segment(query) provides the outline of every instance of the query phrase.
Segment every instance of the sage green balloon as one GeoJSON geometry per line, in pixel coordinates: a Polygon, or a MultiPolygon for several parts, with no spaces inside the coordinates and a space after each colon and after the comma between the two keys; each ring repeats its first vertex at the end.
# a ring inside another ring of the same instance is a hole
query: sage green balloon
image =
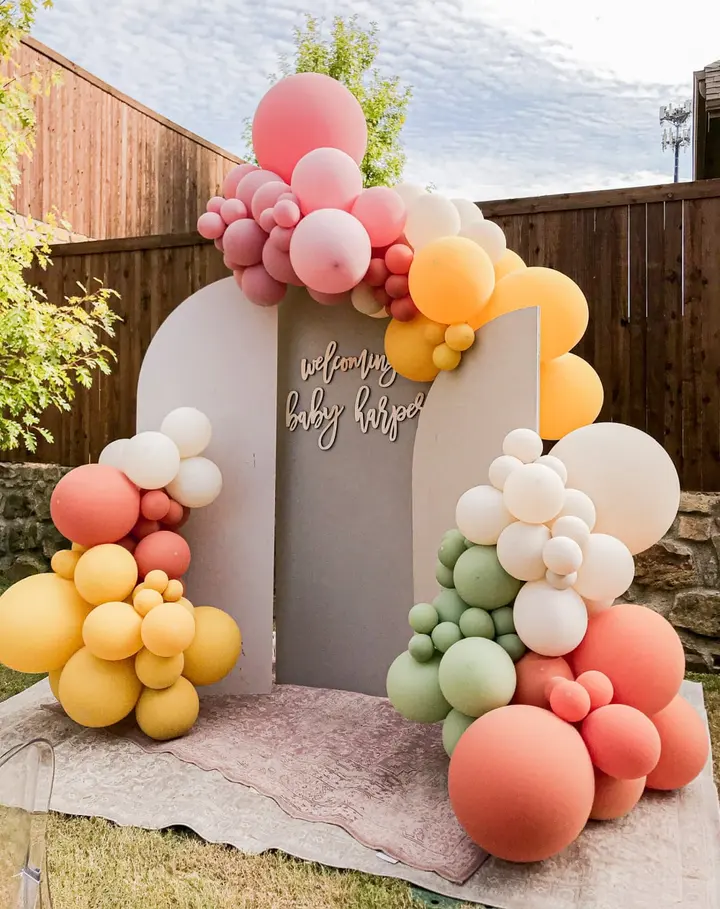
{"type": "Polygon", "coordinates": [[[439,672],[439,682],[442,693],[451,706],[467,716],[478,717],[492,710],[509,704],[514,694],[517,680],[514,664],[507,652],[495,642],[482,637],[469,637],[457,642],[442,656],[439,672]]]}
{"type": "Polygon", "coordinates": [[[437,611],[433,605],[426,603],[419,603],[412,607],[409,613],[409,624],[414,631],[419,634],[429,634],[440,620],[437,611]]]}
{"type": "Polygon", "coordinates": [[[515,629],[513,613],[513,608],[510,606],[504,606],[492,611],[491,615],[495,628],[496,635],[498,636],[515,633],[515,629]]]}
{"type": "Polygon", "coordinates": [[[467,716],[455,709],[452,709],[443,722],[442,731],[442,739],[443,745],[448,757],[451,757],[454,750],[460,738],[470,725],[474,722],[476,718],[467,716]]]}
{"type": "Polygon", "coordinates": [[[464,544],[466,549],[468,549],[476,545],[475,543],[471,541],[466,538],[464,538],[464,544]]]}
{"type": "Polygon", "coordinates": [[[491,639],[495,638],[495,628],[491,614],[484,610],[476,607],[470,607],[461,616],[459,622],[460,630],[465,637],[480,637],[491,639]]]}
{"type": "Polygon", "coordinates": [[[453,571],[442,564],[442,563],[438,558],[436,565],[436,579],[442,588],[453,588],[454,584],[453,579],[453,571]]]}
{"type": "Polygon", "coordinates": [[[492,610],[506,605],[514,600],[523,583],[510,576],[502,567],[498,560],[495,546],[473,546],[461,555],[454,568],[454,583],[456,591],[467,605],[492,610]]]}
{"type": "Polygon", "coordinates": [[[431,637],[435,646],[441,653],[445,653],[451,646],[461,640],[462,634],[458,625],[452,622],[446,621],[439,624],[433,629],[431,637]]]}
{"type": "Polygon", "coordinates": [[[438,560],[446,567],[452,570],[461,554],[465,551],[465,537],[457,530],[449,530],[444,535],[438,553],[438,560]]]}
{"type": "Polygon", "coordinates": [[[405,651],[396,658],[389,669],[386,682],[387,695],[394,708],[403,716],[411,721],[431,724],[439,722],[447,716],[451,708],[441,692],[439,684],[439,674],[440,656],[438,655],[423,663],[415,661],[409,652],[405,651]]]}
{"type": "Polygon", "coordinates": [[[437,595],[433,601],[433,605],[437,612],[440,622],[453,622],[457,624],[463,612],[467,609],[467,605],[454,589],[444,589],[437,595]]]}
{"type": "Polygon", "coordinates": [[[432,658],[435,652],[435,648],[432,638],[427,634],[415,634],[411,639],[408,646],[408,650],[414,659],[419,662],[426,662],[432,658]]]}
{"type": "Polygon", "coordinates": [[[508,654],[515,664],[527,652],[527,648],[516,633],[509,633],[497,637],[497,642],[508,654]]]}

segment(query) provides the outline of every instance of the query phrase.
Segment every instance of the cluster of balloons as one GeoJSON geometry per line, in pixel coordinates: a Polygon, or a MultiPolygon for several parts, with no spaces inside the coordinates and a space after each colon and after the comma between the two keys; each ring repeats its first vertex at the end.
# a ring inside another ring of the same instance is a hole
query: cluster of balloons
{"type": "Polygon", "coordinates": [[[164,741],[187,733],[197,720],[200,705],[196,687],[216,683],[232,670],[241,652],[241,632],[229,614],[210,606],[195,607],[186,597],[182,578],[190,564],[190,548],[178,531],[190,510],[211,503],[221,491],[221,476],[215,464],[200,456],[211,440],[211,426],[207,416],[192,408],[178,408],[164,419],[161,432],[148,432],[109,444],[101,456],[102,463],[80,466],[61,479],[51,496],[51,515],[56,528],[73,546],[54,555],[50,573],[35,575],[18,582],[0,598],[0,662],[21,673],[49,673],[52,690],[69,717],[82,726],[97,728],[112,726],[134,712],[139,727],[151,738],[164,741]]]}
{"type": "Polygon", "coordinates": [[[689,784],[703,770],[709,754],[708,734],[696,710],[679,695],[686,663],[680,638],[666,619],[647,607],[615,602],[630,586],[634,573],[633,556],[657,542],[674,522],[681,487],[673,463],[662,447],[646,434],[622,424],[593,424],[569,434],[546,456],[538,433],[524,429],[510,432],[489,471],[489,484],[469,489],[456,504],[456,528],[444,534],[435,573],[442,590],[432,603],[415,604],[409,615],[414,637],[387,673],[387,696],[399,712],[412,721],[443,724],[443,743],[450,757],[449,794],[456,815],[471,838],[491,855],[514,862],[540,861],[562,851],[579,836],[589,820],[614,820],[629,813],[646,790],[674,790],[689,784]]]}

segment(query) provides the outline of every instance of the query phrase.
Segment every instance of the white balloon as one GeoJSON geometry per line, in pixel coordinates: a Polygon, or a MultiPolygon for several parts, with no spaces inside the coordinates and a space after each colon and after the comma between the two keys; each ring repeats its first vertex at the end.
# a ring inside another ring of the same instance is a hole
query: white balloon
{"type": "Polygon", "coordinates": [[[460,215],[457,209],[450,200],[439,194],[425,194],[414,201],[409,208],[404,233],[407,240],[414,249],[418,250],[435,240],[450,236],[455,236],[459,233],[461,224],[460,215]]]}
{"type": "Polygon", "coordinates": [[[352,289],[350,296],[353,307],[362,314],[372,316],[384,309],[383,305],[376,300],[373,294],[373,288],[363,282],[352,289]]]}
{"type": "Polygon", "coordinates": [[[548,569],[544,577],[549,585],[558,590],[564,590],[573,586],[577,578],[577,573],[575,572],[565,575],[558,574],[548,569]]]}
{"type": "Polygon", "coordinates": [[[535,463],[541,464],[551,469],[558,474],[564,485],[567,481],[567,470],[562,461],[551,455],[543,455],[536,460],[535,463]]]}
{"type": "Polygon", "coordinates": [[[162,432],[149,431],[137,434],[127,442],[124,458],[124,471],[130,480],[142,489],[151,490],[166,487],[176,476],[180,467],[180,454],[176,443],[162,432]]]}
{"type": "Polygon", "coordinates": [[[569,537],[553,536],[546,544],[543,551],[543,557],[544,563],[548,570],[562,576],[577,572],[583,561],[583,553],[578,543],[569,537]]]}
{"type": "Polygon", "coordinates": [[[532,463],[542,456],[543,444],[541,437],[533,429],[519,428],[508,433],[503,442],[503,454],[517,458],[525,464],[532,463]]]}
{"type": "Polygon", "coordinates": [[[390,313],[386,310],[384,306],[377,312],[370,314],[370,317],[376,319],[385,319],[390,317],[390,313]]]}
{"type": "Polygon", "coordinates": [[[476,204],[469,200],[461,198],[456,198],[451,200],[452,204],[456,207],[460,215],[461,223],[461,230],[470,225],[482,220],[484,217],[481,210],[476,204]]]}
{"type": "Polygon", "coordinates": [[[522,461],[515,457],[507,455],[502,455],[494,460],[490,466],[488,474],[491,485],[501,491],[503,490],[506,480],[512,470],[522,466],[522,461]]]}
{"type": "Polygon", "coordinates": [[[510,524],[503,530],[497,541],[497,559],[506,572],[518,580],[529,581],[539,580],[544,577],[546,568],[543,558],[543,550],[550,538],[550,530],[543,524],[527,524],[518,521],[510,524]]]}
{"type": "Polygon", "coordinates": [[[412,203],[421,196],[427,195],[426,189],[420,185],[404,182],[393,187],[394,191],[399,195],[405,204],[408,209],[412,203]]]}
{"type": "Polygon", "coordinates": [[[518,520],[531,524],[549,523],[558,513],[564,501],[565,489],[559,476],[549,468],[535,464],[525,464],[510,473],[505,483],[503,495],[505,505],[510,514],[518,520]]]}
{"type": "Polygon", "coordinates": [[[581,642],[587,630],[588,618],[585,602],[572,587],[565,590],[556,590],[543,579],[524,585],[517,595],[513,610],[513,618],[517,634],[529,649],[541,655],[552,657],[562,656],[574,650],[581,642]]]}
{"type": "Polygon", "coordinates": [[[587,599],[584,600],[588,614],[591,617],[610,608],[614,607],[614,599],[601,601],[595,601],[587,599]]]}
{"type": "Polygon", "coordinates": [[[583,561],[578,573],[578,577],[574,587],[580,596],[594,601],[613,600],[627,591],[634,578],[634,560],[627,546],[616,538],[605,534],[593,533],[583,548],[583,561]]]}
{"type": "Polygon", "coordinates": [[[586,525],[591,532],[595,528],[596,520],[596,510],[593,502],[586,493],[574,488],[566,488],[565,493],[564,503],[556,519],[566,516],[574,516],[580,518],[586,525]]]}
{"type": "Polygon", "coordinates": [[[202,453],[210,443],[212,435],[212,426],[208,417],[196,408],[190,407],[182,407],[174,410],[165,417],[161,425],[161,432],[167,436],[175,442],[182,458],[194,457],[202,453]]]}
{"type": "Polygon", "coordinates": [[[189,508],[197,508],[204,507],[212,503],[220,494],[222,487],[222,474],[215,463],[206,458],[200,457],[193,457],[182,461],[176,477],[167,487],[168,494],[180,504],[189,508]]]}
{"type": "Polygon", "coordinates": [[[482,485],[470,489],[461,496],[456,507],[456,524],[461,533],[469,540],[477,545],[495,545],[501,533],[513,520],[503,502],[503,494],[492,486],[482,485]]]}
{"type": "Polygon", "coordinates": [[[471,223],[460,231],[460,235],[473,241],[485,251],[494,264],[498,263],[507,251],[507,244],[506,237],[502,229],[494,222],[485,219],[471,223]]]}
{"type": "Polygon", "coordinates": [[[680,482],[671,458],[659,443],[638,429],[618,423],[595,423],[571,432],[555,445],[552,452],[566,464],[569,485],[588,493],[597,511],[596,531],[614,536],[624,542],[632,554],[642,552],[662,538],[674,521],[680,502],[680,482]]]}
{"type": "Polygon", "coordinates": [[[102,451],[97,463],[114,467],[124,472],[124,465],[125,453],[129,439],[118,439],[108,444],[102,451]]]}
{"type": "Polygon", "coordinates": [[[579,517],[572,515],[564,515],[554,520],[551,527],[553,537],[566,537],[575,541],[582,549],[586,543],[590,536],[590,530],[587,524],[579,517]]]}

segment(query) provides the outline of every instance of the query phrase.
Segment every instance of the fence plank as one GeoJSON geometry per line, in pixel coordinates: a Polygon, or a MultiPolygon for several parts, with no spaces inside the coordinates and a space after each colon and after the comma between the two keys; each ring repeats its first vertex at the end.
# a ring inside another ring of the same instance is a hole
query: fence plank
{"type": "Polygon", "coordinates": [[[705,356],[703,344],[703,272],[702,223],[704,202],[689,200],[684,203],[684,294],[682,387],[683,433],[683,480],[687,489],[704,489],[705,460],[703,449],[705,422],[709,418],[703,398],[703,375],[705,356]]]}
{"type": "Polygon", "coordinates": [[[700,291],[702,319],[702,402],[704,413],[702,429],[703,459],[704,463],[703,480],[703,490],[720,490],[720,307],[718,303],[720,295],[720,257],[718,253],[720,246],[720,198],[704,200],[698,204],[700,208],[699,240],[701,256],[699,265],[700,271],[700,291]]]}

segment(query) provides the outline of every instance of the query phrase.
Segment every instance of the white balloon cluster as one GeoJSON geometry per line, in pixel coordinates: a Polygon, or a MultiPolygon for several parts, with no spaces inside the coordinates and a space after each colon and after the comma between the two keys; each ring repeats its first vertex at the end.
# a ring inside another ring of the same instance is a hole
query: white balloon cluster
{"type": "Polygon", "coordinates": [[[519,429],[507,434],[503,444],[503,454],[492,462],[489,469],[489,485],[481,485],[467,491],[457,503],[456,520],[458,529],[471,543],[496,546],[498,560],[505,571],[518,580],[526,582],[519,592],[514,605],[514,621],[517,634],[529,649],[545,656],[561,656],[575,649],[585,636],[589,614],[609,607],[629,588],[634,576],[634,558],[624,542],[606,533],[593,533],[596,523],[596,506],[584,491],[567,487],[568,472],[562,460],[552,455],[543,455],[543,443],[538,434],[528,429],[519,429]]]}
{"type": "Polygon", "coordinates": [[[163,420],[160,431],[141,432],[129,439],[120,439],[110,443],[101,453],[98,463],[111,465],[122,471],[135,485],[144,490],[164,489],[178,504],[191,509],[204,507],[214,502],[222,490],[222,475],[216,464],[207,458],[201,456],[211,441],[212,427],[209,418],[197,409],[190,407],[182,407],[172,411],[163,420]]]}

